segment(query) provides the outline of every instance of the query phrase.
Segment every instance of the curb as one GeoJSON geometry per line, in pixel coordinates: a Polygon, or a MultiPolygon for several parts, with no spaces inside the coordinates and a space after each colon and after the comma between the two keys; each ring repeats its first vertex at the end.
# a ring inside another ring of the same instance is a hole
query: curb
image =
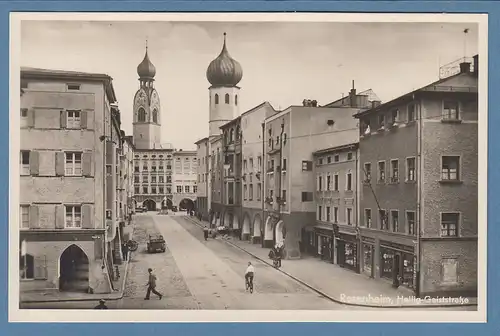
{"type": "MultiPolygon", "coordinates": [[[[128,275],[128,272],[130,260],[130,255],[125,264],[124,277],[123,282],[120,291],[119,296],[110,297],[106,297],[106,295],[113,295],[111,294],[105,294],[100,298],[85,298],[63,299],[37,300],[28,300],[22,301],[20,300],[19,304],[32,303],[43,303],[66,302],[84,302],[97,301],[101,299],[108,301],[114,301],[122,299],[124,296],[124,292],[128,275]]],[[[135,229],[135,225],[134,223],[131,237],[132,237],[135,229]]]]}
{"type": "MultiPolygon", "coordinates": [[[[353,303],[345,302],[333,297],[300,279],[280,269],[275,269],[317,293],[326,298],[336,303],[348,306],[352,306],[372,308],[390,308],[417,308],[421,309],[432,308],[447,308],[458,307],[477,306],[477,303],[461,304],[437,305],[374,305],[353,303]]],[[[256,259],[274,268],[274,266],[268,261],[261,258],[241,247],[227,240],[222,240],[232,246],[250,255],[256,259]]],[[[202,225],[195,220],[188,217],[185,217],[198,226],[202,227],[202,225]]]]}

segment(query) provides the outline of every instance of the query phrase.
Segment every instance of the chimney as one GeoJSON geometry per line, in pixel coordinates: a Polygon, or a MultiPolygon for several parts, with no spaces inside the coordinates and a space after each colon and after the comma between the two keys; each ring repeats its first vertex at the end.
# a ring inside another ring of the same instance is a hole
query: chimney
{"type": "Polygon", "coordinates": [[[473,56],[473,72],[475,76],[478,76],[479,68],[479,64],[478,55],[474,55],[476,56],[473,56]]]}
{"type": "Polygon", "coordinates": [[[375,108],[381,105],[381,102],[379,101],[372,101],[371,104],[372,104],[372,108],[375,108]]]}
{"type": "Polygon", "coordinates": [[[470,62],[464,62],[460,63],[460,73],[468,73],[470,72],[470,68],[471,64],[470,62]]]}
{"type": "Polygon", "coordinates": [[[351,107],[355,107],[357,106],[356,97],[356,90],[354,84],[354,79],[352,82],[352,89],[350,91],[349,95],[350,105],[351,107]]]}

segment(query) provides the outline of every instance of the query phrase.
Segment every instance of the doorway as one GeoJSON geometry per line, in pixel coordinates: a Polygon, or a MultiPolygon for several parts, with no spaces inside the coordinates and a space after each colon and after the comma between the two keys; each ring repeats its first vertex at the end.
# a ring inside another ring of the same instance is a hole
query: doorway
{"type": "Polygon", "coordinates": [[[89,261],[87,256],[81,248],[73,244],[66,249],[62,254],[60,258],[60,270],[59,287],[60,291],[77,292],[87,292],[89,287],[89,261]]]}

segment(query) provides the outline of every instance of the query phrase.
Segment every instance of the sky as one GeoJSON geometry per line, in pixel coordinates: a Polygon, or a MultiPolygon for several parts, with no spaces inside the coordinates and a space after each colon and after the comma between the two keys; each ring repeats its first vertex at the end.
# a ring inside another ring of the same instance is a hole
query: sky
{"type": "Polygon", "coordinates": [[[128,135],[132,135],[132,111],[134,95],[139,87],[137,66],[143,59],[147,39],[149,56],[156,69],[155,86],[160,96],[162,124],[162,143],[172,143],[176,149],[196,149],[194,142],[208,135],[208,89],[210,85],[205,77],[208,64],[222,51],[223,32],[227,32],[227,45],[230,55],[242,65],[243,77],[240,83],[240,108],[242,113],[267,100],[277,109],[284,109],[291,105],[300,105],[304,98],[316,100],[321,106],[348,94],[354,79],[357,92],[372,88],[383,102],[387,101],[439,79],[439,67],[465,56],[470,57],[476,54],[478,49],[478,25],[469,23],[395,23],[275,22],[145,22],[61,21],[23,21],[21,27],[21,66],[51,69],[104,73],[111,75],[122,116],[122,128],[128,135]],[[470,29],[466,36],[463,32],[465,27],[470,29]]]}

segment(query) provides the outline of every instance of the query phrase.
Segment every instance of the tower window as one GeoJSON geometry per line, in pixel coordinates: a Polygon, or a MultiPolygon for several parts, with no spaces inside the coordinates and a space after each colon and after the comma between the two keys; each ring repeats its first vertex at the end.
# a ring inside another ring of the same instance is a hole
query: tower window
{"type": "Polygon", "coordinates": [[[146,120],[146,113],[144,109],[144,108],[141,107],[138,112],[138,121],[141,122],[145,122],[146,120]]]}
{"type": "Polygon", "coordinates": [[[235,105],[238,105],[238,95],[235,95],[235,105]]]}
{"type": "Polygon", "coordinates": [[[219,98],[218,94],[215,94],[215,99],[214,97],[215,101],[215,105],[219,104],[219,98]]]}
{"type": "Polygon", "coordinates": [[[158,112],[155,108],[155,110],[153,110],[153,121],[154,123],[158,123],[158,112]]]}
{"type": "Polygon", "coordinates": [[[230,100],[230,98],[229,94],[226,94],[225,97],[225,104],[229,104],[230,100]]]}

